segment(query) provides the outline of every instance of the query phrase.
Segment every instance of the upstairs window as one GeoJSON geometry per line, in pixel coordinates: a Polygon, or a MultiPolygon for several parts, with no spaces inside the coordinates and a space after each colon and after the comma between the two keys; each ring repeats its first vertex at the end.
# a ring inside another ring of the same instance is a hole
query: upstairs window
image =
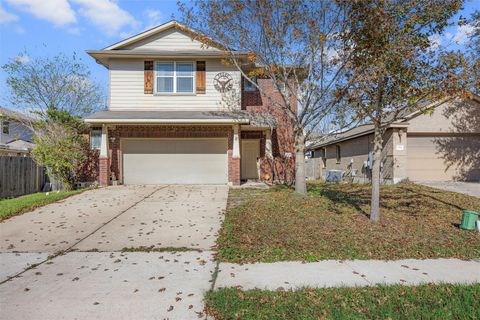
{"type": "Polygon", "coordinates": [[[2,128],[2,133],[8,135],[9,133],[9,127],[10,123],[7,121],[3,121],[2,128]]]}
{"type": "Polygon", "coordinates": [[[102,130],[100,129],[92,129],[90,135],[90,141],[91,149],[94,149],[99,150],[101,147],[101,140],[102,130]]]}
{"type": "Polygon", "coordinates": [[[156,93],[194,93],[194,81],[195,75],[193,62],[156,62],[156,93]]]}
{"type": "Polygon", "coordinates": [[[252,79],[251,79],[253,82],[245,78],[243,78],[244,87],[244,91],[248,92],[252,92],[257,91],[256,82],[257,84],[257,79],[256,77],[252,77],[252,79]]]}

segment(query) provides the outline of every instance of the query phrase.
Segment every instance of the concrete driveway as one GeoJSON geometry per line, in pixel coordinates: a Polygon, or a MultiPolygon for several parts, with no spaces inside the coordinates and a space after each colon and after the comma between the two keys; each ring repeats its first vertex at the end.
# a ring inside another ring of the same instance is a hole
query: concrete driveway
{"type": "Polygon", "coordinates": [[[203,316],[203,293],[210,288],[212,276],[215,267],[211,250],[222,221],[228,195],[228,187],[224,186],[118,186],[89,191],[10,219],[0,224],[0,319],[195,319],[203,316]],[[154,247],[156,252],[144,252],[146,247],[154,247]],[[181,252],[171,252],[171,248],[182,248],[181,252]],[[128,247],[132,252],[121,252],[128,247]],[[38,265],[25,271],[29,266],[38,265]]]}
{"type": "Polygon", "coordinates": [[[456,182],[452,181],[448,182],[431,182],[425,181],[427,182],[419,182],[417,183],[427,186],[444,190],[449,191],[470,195],[476,197],[480,197],[480,182],[456,182]]]}

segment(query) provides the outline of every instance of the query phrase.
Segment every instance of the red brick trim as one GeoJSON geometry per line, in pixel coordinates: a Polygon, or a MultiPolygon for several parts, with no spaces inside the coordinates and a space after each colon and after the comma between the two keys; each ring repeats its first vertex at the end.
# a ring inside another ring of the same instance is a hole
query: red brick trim
{"type": "Polygon", "coordinates": [[[233,185],[240,185],[241,181],[241,158],[233,157],[232,156],[232,152],[230,149],[228,152],[228,178],[229,182],[233,185]]]}
{"type": "Polygon", "coordinates": [[[108,186],[110,181],[110,168],[109,159],[107,158],[99,158],[99,175],[98,179],[100,187],[101,186],[108,186]]]}

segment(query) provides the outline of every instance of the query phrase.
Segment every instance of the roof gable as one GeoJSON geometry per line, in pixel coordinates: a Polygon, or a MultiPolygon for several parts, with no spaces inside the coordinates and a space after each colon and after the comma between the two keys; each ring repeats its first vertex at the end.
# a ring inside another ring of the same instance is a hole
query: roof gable
{"type": "MultiPolygon", "coordinates": [[[[173,50],[180,48],[190,50],[197,50],[201,49],[215,51],[221,51],[219,43],[216,47],[208,46],[199,40],[206,37],[199,33],[175,21],[171,21],[136,35],[107,47],[102,50],[173,50]]],[[[215,43],[212,39],[211,43],[215,43]]]]}

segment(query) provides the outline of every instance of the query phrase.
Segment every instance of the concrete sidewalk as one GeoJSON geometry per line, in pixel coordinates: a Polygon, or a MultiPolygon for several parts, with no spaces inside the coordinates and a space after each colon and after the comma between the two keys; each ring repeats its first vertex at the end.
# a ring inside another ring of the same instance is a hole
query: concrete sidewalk
{"type": "Polygon", "coordinates": [[[117,320],[144,319],[196,319],[204,317],[203,293],[210,289],[212,276],[215,268],[212,252],[132,252],[128,253],[112,252],[71,252],[57,257],[25,272],[21,276],[4,283],[0,287],[0,319],[10,320],[55,319],[113,319],[117,320]]]}
{"type": "Polygon", "coordinates": [[[381,284],[389,285],[393,284],[416,285],[424,283],[480,283],[480,260],[464,261],[456,259],[435,259],[423,260],[407,259],[394,261],[366,260],[341,261],[331,260],[313,263],[289,262],[242,264],[221,263],[216,281],[215,288],[240,286],[244,290],[259,288],[257,289],[275,290],[279,288],[290,289],[296,289],[304,287],[314,287],[369,286],[381,284]]]}

